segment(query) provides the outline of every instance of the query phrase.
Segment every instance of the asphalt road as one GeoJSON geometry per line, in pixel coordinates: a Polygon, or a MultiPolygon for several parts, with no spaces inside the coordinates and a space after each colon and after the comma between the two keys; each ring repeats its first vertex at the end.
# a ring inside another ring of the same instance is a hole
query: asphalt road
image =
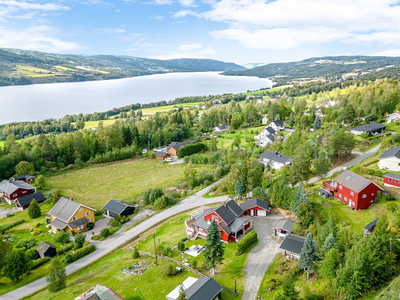
{"type": "MultiPolygon", "coordinates": [[[[106,254],[142,233],[153,226],[167,219],[185,211],[196,208],[204,204],[204,205],[226,201],[228,198],[227,196],[212,198],[203,198],[203,195],[207,193],[217,182],[212,185],[194,194],[177,204],[157,214],[146,220],[129,230],[109,238],[103,242],[96,244],[96,251],[73,263],[67,266],[66,267],[66,273],[71,274],[92,263],[106,254]]],[[[0,296],[0,299],[15,300],[29,295],[47,286],[47,283],[45,277],[43,277],[11,292],[0,296]]],[[[182,230],[186,230],[183,227],[182,230]]]]}

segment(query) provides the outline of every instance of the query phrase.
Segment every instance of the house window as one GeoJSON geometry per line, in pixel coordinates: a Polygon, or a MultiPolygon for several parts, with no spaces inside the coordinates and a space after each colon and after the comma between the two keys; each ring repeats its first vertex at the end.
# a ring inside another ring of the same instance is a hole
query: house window
{"type": "Polygon", "coordinates": [[[398,184],[399,182],[400,181],[396,181],[394,182],[398,184]]]}
{"type": "Polygon", "coordinates": [[[82,211],[83,210],[82,206],[80,209],[79,207],[79,211],[82,211]]]}
{"type": "Polygon", "coordinates": [[[342,185],[339,185],[339,187],[342,191],[343,188],[342,185]]]}
{"type": "Polygon", "coordinates": [[[91,218],[90,219],[89,217],[88,222],[91,222],[91,218]]]}
{"type": "Polygon", "coordinates": [[[371,193],[371,196],[374,196],[374,193],[371,193]]]}
{"type": "Polygon", "coordinates": [[[349,199],[346,197],[344,197],[344,200],[347,201],[349,199]]]}
{"type": "Polygon", "coordinates": [[[27,191],[22,191],[23,194],[27,193],[25,192],[27,191]]]}
{"type": "Polygon", "coordinates": [[[13,194],[13,197],[17,197],[17,194],[13,194]]]}
{"type": "Polygon", "coordinates": [[[362,198],[366,198],[367,196],[368,195],[364,194],[363,193],[362,198]]]}
{"type": "Polygon", "coordinates": [[[340,199],[342,196],[343,195],[339,193],[338,197],[339,196],[340,199]]]}
{"type": "Polygon", "coordinates": [[[83,226],[81,225],[77,227],[78,230],[82,230],[83,228],[83,226]]]}
{"type": "Polygon", "coordinates": [[[353,196],[354,196],[354,192],[352,191],[349,193],[353,196]]]}
{"type": "Polygon", "coordinates": [[[400,166],[400,163],[398,163],[398,166],[400,166]]]}
{"type": "Polygon", "coordinates": [[[90,215],[90,211],[87,211],[86,214],[86,216],[90,215]]]}
{"type": "Polygon", "coordinates": [[[389,182],[392,182],[392,179],[388,179],[389,182]]]}
{"type": "Polygon", "coordinates": [[[77,218],[74,216],[72,219],[72,221],[75,221],[77,218]]]}

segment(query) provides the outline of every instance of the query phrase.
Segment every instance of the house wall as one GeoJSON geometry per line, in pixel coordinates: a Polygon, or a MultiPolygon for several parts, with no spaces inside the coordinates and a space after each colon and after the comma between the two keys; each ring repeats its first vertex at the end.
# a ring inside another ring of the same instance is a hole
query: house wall
{"type": "Polygon", "coordinates": [[[385,186],[386,185],[397,187],[400,187],[400,180],[387,177],[384,176],[383,181],[385,186]]]}
{"type": "Polygon", "coordinates": [[[17,198],[28,195],[29,194],[34,192],[33,188],[32,190],[19,188],[10,195],[3,193],[3,196],[9,204],[13,204],[17,198]]]}
{"type": "Polygon", "coordinates": [[[172,147],[168,149],[168,154],[176,156],[177,155],[177,151],[173,148],[172,147]]]}
{"type": "Polygon", "coordinates": [[[359,193],[353,192],[353,196],[351,193],[353,191],[345,187],[338,183],[338,189],[334,194],[337,199],[341,200],[356,210],[369,208],[373,203],[377,194],[377,192],[381,190],[375,184],[371,183],[366,187],[359,193]],[[366,197],[364,199],[363,196],[365,193],[366,197]],[[351,200],[354,204],[350,202],[351,200]],[[339,187],[342,186],[342,189],[339,187]]]}
{"type": "Polygon", "coordinates": [[[213,219],[218,223],[224,220],[221,219],[221,218],[217,213],[213,212],[208,215],[204,217],[204,220],[208,221],[212,221],[213,219]]]}
{"type": "Polygon", "coordinates": [[[121,214],[121,215],[126,216],[134,214],[135,208],[136,207],[127,207],[121,214]]]}
{"type": "Polygon", "coordinates": [[[362,131],[350,130],[351,133],[355,135],[361,135],[363,132],[362,131]]]}
{"type": "Polygon", "coordinates": [[[389,157],[391,158],[387,158],[379,160],[378,164],[378,168],[381,169],[396,171],[400,171],[400,161],[399,159],[394,157],[389,157]]]}
{"type": "Polygon", "coordinates": [[[393,115],[388,115],[386,119],[386,123],[389,123],[387,124],[394,122],[395,122],[400,119],[400,115],[399,114],[395,114],[393,115]]]}
{"type": "Polygon", "coordinates": [[[251,210],[254,210],[254,216],[258,216],[258,210],[260,210],[267,211],[268,214],[268,212],[269,211],[265,209],[258,206],[256,206],[245,210],[245,215],[247,216],[251,216],[251,210]]]}
{"type": "Polygon", "coordinates": [[[55,248],[49,248],[43,253],[39,253],[39,254],[41,258],[48,257],[54,257],[58,254],[57,253],[55,248]]]}

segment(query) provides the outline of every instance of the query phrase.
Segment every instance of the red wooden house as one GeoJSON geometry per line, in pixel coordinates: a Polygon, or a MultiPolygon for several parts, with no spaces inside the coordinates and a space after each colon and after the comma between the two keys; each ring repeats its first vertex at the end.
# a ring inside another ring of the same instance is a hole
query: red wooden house
{"type": "Polygon", "coordinates": [[[378,192],[382,191],[383,189],[373,182],[363,177],[348,170],[345,170],[337,176],[332,180],[323,182],[324,188],[326,191],[333,195],[338,199],[343,201],[351,208],[356,210],[369,208],[373,204],[375,199],[378,195],[378,192]]]}
{"type": "Polygon", "coordinates": [[[391,186],[395,187],[400,188],[400,174],[392,173],[388,173],[384,175],[383,180],[385,186],[391,186]]]}
{"type": "Polygon", "coordinates": [[[28,195],[28,194],[36,192],[36,187],[33,186],[23,181],[4,180],[0,182],[0,197],[3,197],[5,201],[9,204],[14,204],[16,199],[20,197],[28,195]]]}
{"type": "Polygon", "coordinates": [[[240,204],[240,206],[243,210],[245,215],[248,216],[267,216],[267,214],[271,209],[268,203],[258,198],[255,198],[240,204]]]}
{"type": "Polygon", "coordinates": [[[14,177],[13,176],[12,180],[17,181],[23,181],[27,183],[30,183],[34,181],[35,179],[35,177],[31,175],[27,174],[25,175],[14,177]]]}

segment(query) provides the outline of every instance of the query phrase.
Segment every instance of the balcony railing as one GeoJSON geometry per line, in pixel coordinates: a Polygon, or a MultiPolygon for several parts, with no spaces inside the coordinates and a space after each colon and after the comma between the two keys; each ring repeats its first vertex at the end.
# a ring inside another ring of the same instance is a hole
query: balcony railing
{"type": "Polygon", "coordinates": [[[323,184],[325,189],[329,190],[329,191],[333,192],[337,191],[337,186],[334,186],[332,182],[333,181],[324,181],[323,184]]]}

